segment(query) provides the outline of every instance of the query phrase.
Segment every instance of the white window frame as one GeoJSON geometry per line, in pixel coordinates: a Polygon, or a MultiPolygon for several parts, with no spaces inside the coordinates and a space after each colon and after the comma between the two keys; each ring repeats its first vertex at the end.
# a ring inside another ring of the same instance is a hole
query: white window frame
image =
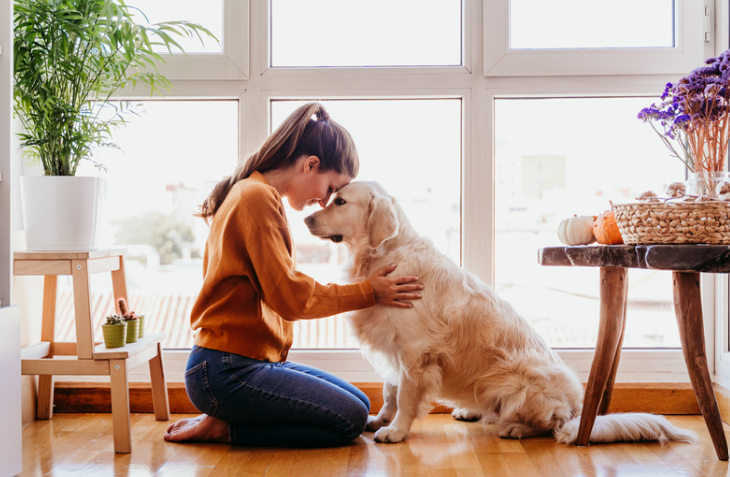
{"type": "MultiPolygon", "coordinates": [[[[537,76],[509,63],[513,55],[502,52],[499,61],[504,65],[494,70],[495,51],[485,49],[495,34],[493,19],[486,14],[486,9],[504,6],[505,0],[463,0],[463,65],[458,67],[356,68],[269,68],[268,31],[270,20],[267,0],[240,1],[246,6],[233,15],[225,17],[224,30],[237,32],[231,40],[226,32],[226,46],[240,42],[245,51],[237,52],[236,68],[243,74],[233,79],[223,70],[201,77],[197,58],[175,58],[174,89],[170,99],[201,98],[230,98],[239,100],[240,122],[239,155],[242,159],[260,145],[268,133],[271,100],[283,98],[352,99],[413,98],[459,98],[462,102],[463,169],[462,190],[462,264],[488,283],[494,284],[494,208],[494,99],[502,97],[550,97],[659,95],[667,77],[663,70],[666,60],[661,54],[645,57],[640,71],[618,70],[604,76],[594,74],[585,76],[569,65],[560,71],[553,67],[537,76]],[[504,74],[522,76],[517,79],[504,74]]],[[[689,382],[681,350],[627,350],[623,351],[617,382],[689,382]]],[[[376,382],[382,380],[357,350],[291,350],[290,359],[319,367],[354,382],[376,382]]],[[[587,378],[594,351],[561,349],[560,355],[583,379],[587,378]]],[[[188,350],[165,350],[168,381],[182,382],[188,350]]],[[[715,317],[716,301],[714,281],[703,276],[705,317],[715,317]]],[[[130,374],[130,381],[149,381],[148,372],[142,366],[130,374]]],[[[714,320],[706,319],[706,334],[710,348],[715,345],[714,320]]],[[[540,57],[551,57],[575,63],[576,54],[549,52],[540,57]]],[[[706,48],[700,40],[693,45],[683,36],[686,51],[706,48]]],[[[685,68],[681,62],[671,80],[687,73],[697,62],[685,68]]],[[[684,13],[690,0],[679,0],[684,13]]],[[[240,0],[225,0],[227,9],[240,0]]],[[[718,24],[727,24],[727,14],[718,24]]]]}
{"type": "MultiPolygon", "coordinates": [[[[714,299],[715,312],[713,344],[714,348],[714,354],[707,353],[708,357],[714,356],[714,378],[715,382],[730,390],[730,308],[728,295],[730,294],[730,280],[726,274],[713,275],[715,292],[714,299]]],[[[717,50],[724,51],[730,48],[730,6],[727,1],[717,1],[715,9],[717,21],[715,21],[717,50]]]]}
{"type": "MultiPolygon", "coordinates": [[[[717,275],[714,279],[714,286],[715,290],[714,299],[714,304],[716,312],[716,318],[713,323],[714,325],[714,335],[711,339],[714,346],[714,381],[730,390],[730,345],[729,341],[730,327],[730,313],[728,305],[728,293],[730,285],[727,275],[717,275]]],[[[713,357],[708,351],[708,359],[713,357]]]]}
{"type": "Polygon", "coordinates": [[[224,23],[222,43],[223,49],[222,53],[214,53],[160,54],[166,63],[158,65],[159,72],[172,80],[246,80],[249,76],[248,64],[249,42],[248,30],[249,20],[249,0],[223,0],[223,13],[224,23]]]}
{"type": "Polygon", "coordinates": [[[509,46],[509,0],[485,0],[484,19],[485,31],[484,74],[491,77],[514,76],[587,75],[591,76],[653,74],[683,74],[694,68],[712,53],[711,45],[694,41],[705,33],[705,17],[711,18],[714,7],[713,0],[676,0],[675,46],[671,48],[583,49],[511,50],[509,46]],[[699,7],[698,2],[704,2],[705,10],[699,7]]]}

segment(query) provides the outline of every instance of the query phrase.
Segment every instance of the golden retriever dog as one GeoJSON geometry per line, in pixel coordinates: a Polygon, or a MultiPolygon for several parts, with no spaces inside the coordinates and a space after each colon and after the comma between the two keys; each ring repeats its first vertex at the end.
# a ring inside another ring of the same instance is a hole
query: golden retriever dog
{"type": "MultiPolygon", "coordinates": [[[[576,375],[517,312],[489,286],[436,250],[430,241],[419,236],[410,224],[400,206],[377,182],[353,182],[340,190],[327,207],[307,217],[304,222],[315,236],[347,244],[350,249],[349,277],[353,282],[367,279],[376,270],[389,264],[398,264],[397,274],[418,276],[424,287],[422,299],[414,301],[412,309],[377,306],[351,313],[350,319],[365,354],[384,378],[384,405],[376,417],[370,416],[367,427],[377,442],[400,442],[407,438],[414,419],[428,411],[433,400],[452,406],[454,418],[466,420],[484,419],[498,426],[499,435],[505,438],[518,438],[554,434],[559,442],[572,443],[576,440],[584,390],[576,375]]],[[[598,416],[590,438],[590,442],[653,440],[695,442],[694,433],[676,428],[662,416],[633,413],[598,416]]]]}

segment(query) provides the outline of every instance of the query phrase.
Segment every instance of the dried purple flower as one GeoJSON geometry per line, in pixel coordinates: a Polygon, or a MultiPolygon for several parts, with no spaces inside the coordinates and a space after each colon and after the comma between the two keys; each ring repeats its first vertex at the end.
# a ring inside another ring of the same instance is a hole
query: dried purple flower
{"type": "Polygon", "coordinates": [[[662,100],[666,99],[669,95],[669,93],[671,89],[673,86],[674,85],[670,82],[671,83],[667,83],[664,91],[661,97],[662,100]]]}
{"type": "Polygon", "coordinates": [[[682,114],[682,115],[677,116],[674,120],[673,124],[677,126],[681,126],[685,124],[690,120],[690,116],[686,114],[682,114]]]}
{"type": "Polygon", "coordinates": [[[661,97],[661,104],[642,109],[638,118],[649,123],[675,157],[679,158],[690,171],[723,171],[730,133],[730,49],[715,58],[707,58],[705,65],[693,70],[675,84],[667,83],[661,97]],[[661,125],[662,132],[655,125],[655,121],[661,125]]]}

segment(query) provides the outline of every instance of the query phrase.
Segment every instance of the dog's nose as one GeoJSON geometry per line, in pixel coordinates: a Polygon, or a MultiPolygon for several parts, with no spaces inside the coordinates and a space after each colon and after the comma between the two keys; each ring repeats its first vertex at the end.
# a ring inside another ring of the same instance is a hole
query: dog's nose
{"type": "Polygon", "coordinates": [[[313,216],[311,215],[306,217],[305,217],[304,221],[307,226],[307,227],[311,228],[314,226],[315,222],[315,220],[313,216]]]}

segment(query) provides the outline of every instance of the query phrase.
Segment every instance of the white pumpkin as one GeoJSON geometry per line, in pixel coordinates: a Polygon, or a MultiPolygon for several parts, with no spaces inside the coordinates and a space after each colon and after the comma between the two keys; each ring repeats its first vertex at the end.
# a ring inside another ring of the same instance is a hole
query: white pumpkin
{"type": "Polygon", "coordinates": [[[590,216],[576,216],[563,220],[560,224],[558,232],[558,237],[561,242],[569,246],[576,245],[586,245],[594,242],[595,238],[593,231],[594,218],[590,216]]]}

